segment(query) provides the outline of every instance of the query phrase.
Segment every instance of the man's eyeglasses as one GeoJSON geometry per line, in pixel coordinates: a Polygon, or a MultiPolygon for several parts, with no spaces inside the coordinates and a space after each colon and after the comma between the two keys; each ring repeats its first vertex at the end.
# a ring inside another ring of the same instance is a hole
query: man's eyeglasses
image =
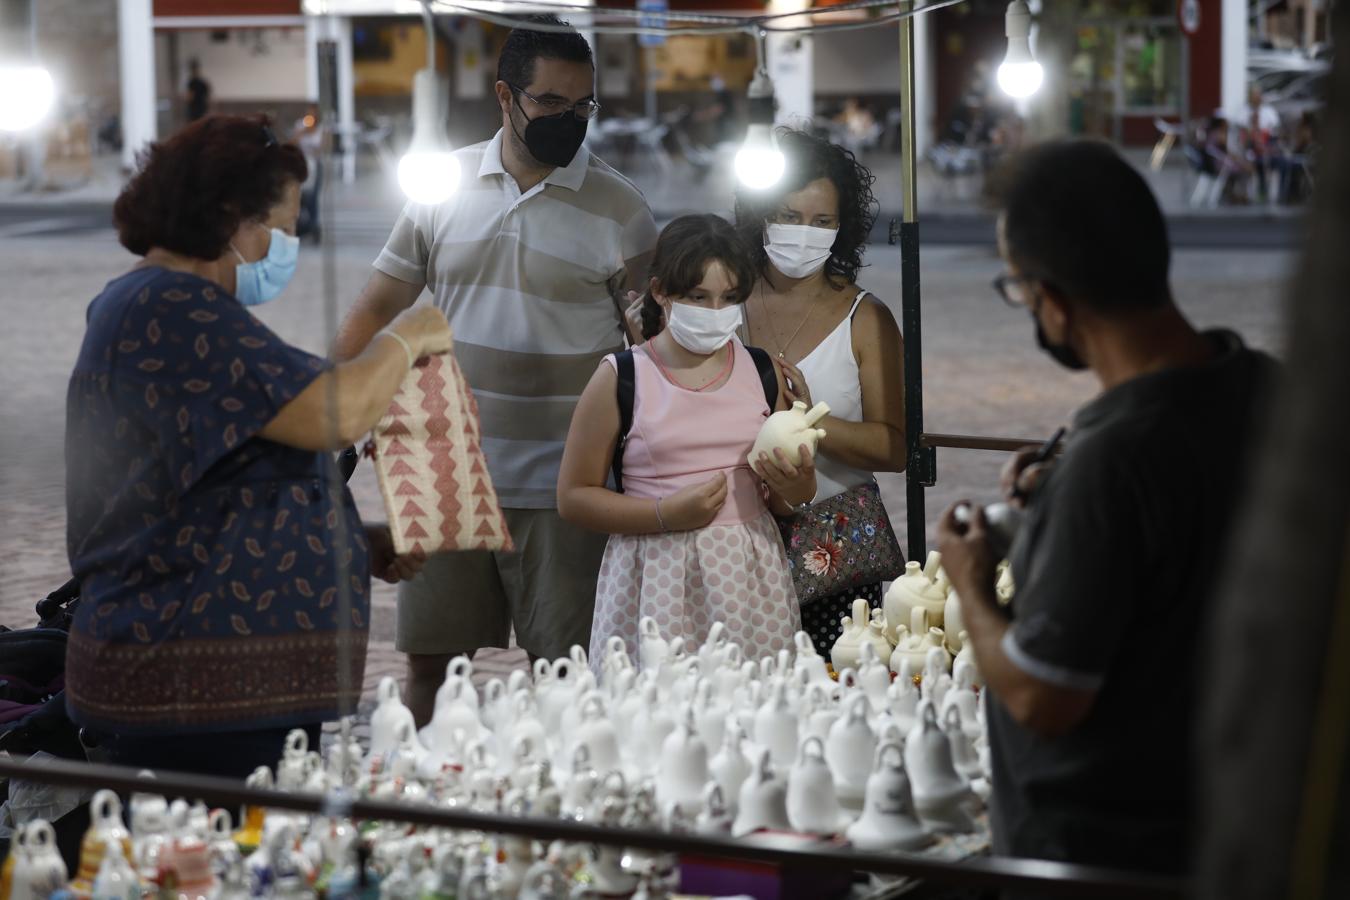
{"type": "Polygon", "coordinates": [[[1004,303],[1011,307],[1018,308],[1031,306],[1034,299],[1034,290],[1033,286],[1040,280],[1030,276],[1000,275],[993,280],[992,285],[1004,303]]]}
{"type": "Polygon", "coordinates": [[[517,85],[507,84],[514,91],[528,98],[544,111],[542,115],[546,117],[558,116],[570,111],[579,119],[588,120],[595,118],[601,108],[600,104],[593,99],[582,100],[574,104],[562,98],[538,98],[517,85]]]}

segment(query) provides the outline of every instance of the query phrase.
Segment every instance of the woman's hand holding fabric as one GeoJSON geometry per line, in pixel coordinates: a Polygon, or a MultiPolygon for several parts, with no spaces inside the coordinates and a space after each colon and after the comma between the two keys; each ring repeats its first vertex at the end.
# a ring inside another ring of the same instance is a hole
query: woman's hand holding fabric
{"type": "Polygon", "coordinates": [[[725,503],[728,493],[728,484],[725,474],[719,473],[707,482],[684,488],[661,501],[661,516],[668,531],[687,531],[699,529],[711,523],[725,503]]]}

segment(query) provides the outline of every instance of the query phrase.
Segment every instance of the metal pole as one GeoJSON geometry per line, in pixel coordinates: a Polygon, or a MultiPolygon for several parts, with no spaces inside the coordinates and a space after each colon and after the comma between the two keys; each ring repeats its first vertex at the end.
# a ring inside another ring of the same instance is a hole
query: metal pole
{"type": "Polygon", "coordinates": [[[915,121],[915,79],[916,71],[913,18],[906,18],[899,23],[902,184],[903,212],[900,225],[902,328],[905,344],[904,373],[907,455],[907,523],[909,559],[922,560],[926,554],[925,487],[935,483],[935,451],[923,446],[923,404],[918,211],[917,206],[917,171],[915,121]]]}

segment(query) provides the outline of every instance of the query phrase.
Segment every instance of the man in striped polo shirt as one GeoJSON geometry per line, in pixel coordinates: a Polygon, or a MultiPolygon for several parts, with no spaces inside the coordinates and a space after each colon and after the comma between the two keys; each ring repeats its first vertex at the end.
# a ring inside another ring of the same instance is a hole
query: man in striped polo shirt
{"type": "Polygon", "coordinates": [[[439,206],[409,205],[399,219],[362,294],[338,331],[338,357],[356,356],[373,336],[428,289],[455,331],[455,352],[480,405],[483,448],[518,551],[509,554],[455,553],[429,560],[422,575],[400,587],[396,645],[409,656],[409,703],[420,726],[429,720],[449,658],[487,646],[506,646],[512,624],[519,644],[534,657],[555,658],[589,641],[596,579],[607,537],[564,524],[556,512],[556,482],[563,446],[576,400],[604,355],[621,347],[623,335],[613,293],[643,284],[657,231],[644,197],[632,184],[582,146],[588,121],[596,114],[594,65],[589,45],[576,31],[535,31],[529,26],[566,27],[554,16],[535,16],[509,34],[499,58],[496,88],[503,126],[492,140],[460,150],[461,186],[457,195],[439,206]]]}

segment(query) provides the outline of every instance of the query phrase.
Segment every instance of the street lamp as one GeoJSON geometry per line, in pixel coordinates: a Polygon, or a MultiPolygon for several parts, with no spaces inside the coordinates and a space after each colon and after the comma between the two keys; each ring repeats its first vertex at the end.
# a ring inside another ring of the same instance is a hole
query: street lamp
{"type": "Polygon", "coordinates": [[[50,74],[45,68],[35,65],[21,66],[0,66],[0,131],[11,132],[26,131],[39,123],[51,109],[55,95],[55,86],[50,74]]]}
{"type": "Polygon", "coordinates": [[[1006,16],[1006,34],[1008,41],[1007,53],[997,72],[997,80],[1003,91],[1012,97],[1020,99],[1029,97],[1038,91],[1042,84],[1044,76],[1042,66],[1034,59],[1029,42],[1031,23],[1031,12],[1025,0],[1013,0],[1008,6],[1006,16]]]}
{"type": "Polygon", "coordinates": [[[399,185],[407,197],[415,203],[433,205],[444,202],[457,190],[460,178],[460,164],[443,133],[439,120],[440,98],[439,84],[436,71],[431,68],[425,68],[415,73],[413,89],[413,138],[408,150],[400,160],[397,171],[399,185]]]}
{"type": "Polygon", "coordinates": [[[774,88],[765,68],[761,49],[760,64],[748,90],[749,125],[745,139],[735,158],[735,171],[740,183],[752,190],[766,190],[778,182],[784,174],[786,163],[773,130],[774,108],[774,88]]]}

